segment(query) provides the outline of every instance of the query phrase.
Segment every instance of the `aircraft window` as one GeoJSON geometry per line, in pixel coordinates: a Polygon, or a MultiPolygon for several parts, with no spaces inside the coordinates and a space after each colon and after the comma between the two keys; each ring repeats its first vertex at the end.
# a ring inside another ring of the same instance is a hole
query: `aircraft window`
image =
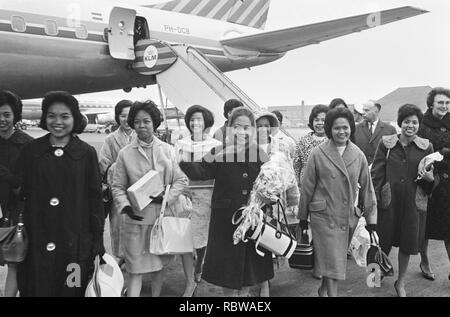
{"type": "Polygon", "coordinates": [[[20,16],[12,16],[11,20],[11,24],[13,31],[20,32],[25,32],[26,30],[26,23],[24,18],[20,16]]]}
{"type": "Polygon", "coordinates": [[[80,25],[76,27],[75,32],[77,38],[83,39],[87,39],[88,37],[88,31],[85,25],[80,25]]]}
{"type": "Polygon", "coordinates": [[[50,20],[46,20],[45,23],[45,32],[47,35],[54,36],[58,35],[58,27],[56,21],[50,20]]]}

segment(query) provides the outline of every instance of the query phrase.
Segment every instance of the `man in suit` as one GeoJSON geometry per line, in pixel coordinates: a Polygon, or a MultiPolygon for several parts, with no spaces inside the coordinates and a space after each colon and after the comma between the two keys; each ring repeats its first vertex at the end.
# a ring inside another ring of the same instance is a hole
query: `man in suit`
{"type": "Polygon", "coordinates": [[[363,104],[363,121],[356,126],[355,137],[355,143],[364,153],[370,166],[374,159],[375,153],[382,136],[396,134],[396,129],[388,123],[382,122],[379,118],[379,114],[381,109],[381,105],[373,101],[369,101],[363,104]]]}

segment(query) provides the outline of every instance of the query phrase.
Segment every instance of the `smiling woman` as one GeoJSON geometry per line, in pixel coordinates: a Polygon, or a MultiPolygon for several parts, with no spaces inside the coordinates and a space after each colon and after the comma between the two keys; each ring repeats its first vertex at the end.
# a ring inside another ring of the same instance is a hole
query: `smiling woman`
{"type": "Polygon", "coordinates": [[[93,262],[96,255],[104,253],[103,238],[104,216],[100,176],[96,151],[93,147],[82,141],[73,134],[82,132],[84,125],[77,100],[67,92],[51,92],[46,95],[42,103],[41,127],[50,133],[29,143],[22,151],[16,166],[16,173],[21,181],[21,195],[25,198],[24,220],[29,236],[30,242],[26,260],[18,266],[18,283],[21,296],[44,296],[48,297],[65,296],[83,296],[89,277],[93,270],[93,262]]]}

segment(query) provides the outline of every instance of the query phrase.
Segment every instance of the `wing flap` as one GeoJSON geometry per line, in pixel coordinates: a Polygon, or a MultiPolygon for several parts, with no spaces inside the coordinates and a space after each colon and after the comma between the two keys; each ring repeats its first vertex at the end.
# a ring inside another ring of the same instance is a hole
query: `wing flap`
{"type": "Polygon", "coordinates": [[[366,14],[340,19],[296,27],[279,30],[264,32],[222,40],[220,43],[226,47],[238,48],[243,50],[254,51],[265,53],[282,53],[291,50],[325,41],[353,33],[373,28],[377,26],[394,22],[429,12],[422,9],[407,6],[374,13],[366,14]]]}

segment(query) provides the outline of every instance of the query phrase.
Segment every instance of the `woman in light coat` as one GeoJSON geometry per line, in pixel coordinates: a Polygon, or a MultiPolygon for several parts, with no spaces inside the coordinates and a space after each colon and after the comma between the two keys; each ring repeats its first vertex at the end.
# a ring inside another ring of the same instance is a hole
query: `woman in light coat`
{"type": "MultiPolygon", "coordinates": [[[[115,168],[115,164],[119,151],[130,143],[136,136],[136,134],[132,128],[128,125],[127,120],[129,111],[132,105],[132,101],[128,100],[121,100],[115,107],[115,120],[119,126],[117,130],[106,137],[105,141],[99,153],[99,165],[102,176],[111,186],[115,168]]],[[[111,245],[113,255],[118,258],[122,258],[122,253],[120,250],[120,226],[121,228],[119,212],[113,205],[109,214],[111,245]]]]}
{"type": "MultiPolygon", "coordinates": [[[[183,160],[189,162],[199,161],[214,148],[222,145],[221,142],[211,137],[208,133],[210,129],[214,124],[214,115],[209,110],[202,106],[198,105],[193,105],[186,111],[185,122],[186,126],[191,134],[178,142],[175,148],[179,161],[183,160]]],[[[214,186],[214,181],[199,181],[189,180],[189,187],[188,191],[192,201],[191,229],[193,234],[193,240],[196,253],[195,278],[195,282],[200,283],[204,259],[208,238],[208,234],[211,211],[211,199],[214,186]]]]}
{"type": "Polygon", "coordinates": [[[123,219],[123,227],[122,237],[126,271],[130,274],[127,296],[134,297],[140,295],[143,274],[152,273],[152,296],[160,296],[163,280],[163,269],[169,262],[172,257],[167,255],[161,256],[154,255],[149,253],[150,235],[154,223],[159,216],[162,200],[162,194],[154,199],[149,205],[142,210],[137,210],[131,203],[127,195],[127,189],[151,170],[158,171],[164,186],[171,185],[168,197],[168,207],[174,205],[187,184],[187,179],[178,166],[174,150],[170,145],[159,140],[153,134],[161,123],[163,117],[152,100],[144,103],[136,102],[130,110],[128,124],[134,128],[138,136],[134,141],[119,152],[113,179],[112,191],[117,210],[126,215],[123,219]]]}
{"type": "Polygon", "coordinates": [[[349,110],[337,108],[329,111],[325,119],[325,131],[329,140],[323,143],[313,150],[307,164],[302,183],[299,208],[300,230],[308,229],[308,215],[310,219],[315,253],[315,263],[314,274],[323,276],[322,284],[318,291],[319,296],[337,296],[338,288],[338,280],[345,280],[346,273],[347,255],[350,234],[354,231],[361,215],[354,205],[360,185],[360,194],[365,207],[365,217],[368,224],[367,228],[371,232],[375,231],[375,225],[377,217],[376,200],[366,158],[360,149],[349,140],[355,129],[353,116],[349,110]]]}

